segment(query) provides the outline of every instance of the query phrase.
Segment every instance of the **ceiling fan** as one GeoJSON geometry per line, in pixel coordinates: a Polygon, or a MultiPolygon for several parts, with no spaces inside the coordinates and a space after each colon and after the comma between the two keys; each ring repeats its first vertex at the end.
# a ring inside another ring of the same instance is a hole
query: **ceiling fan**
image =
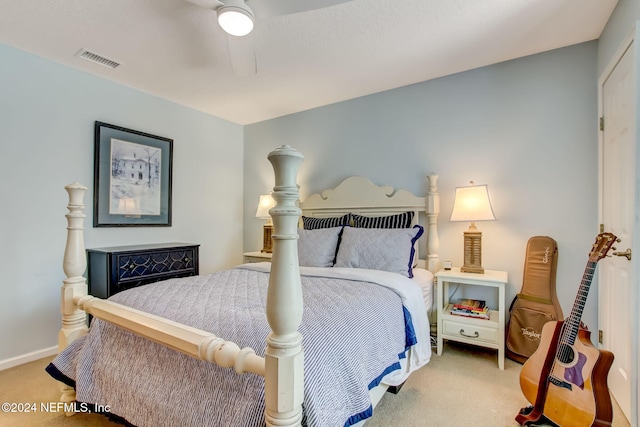
{"type": "Polygon", "coordinates": [[[231,60],[234,71],[251,68],[253,73],[256,73],[255,54],[252,47],[245,42],[231,41],[249,35],[253,29],[255,20],[276,16],[287,15],[319,9],[348,2],[353,0],[185,0],[191,3],[216,12],[218,23],[225,32],[233,37],[229,40],[229,44],[234,44],[235,49],[229,46],[231,60]]]}
{"type": "Polygon", "coordinates": [[[298,13],[322,8],[347,2],[353,0],[233,0],[186,0],[192,3],[208,9],[216,11],[218,18],[218,22],[222,29],[229,34],[235,36],[244,36],[250,33],[253,28],[255,17],[261,18],[298,13]]]}

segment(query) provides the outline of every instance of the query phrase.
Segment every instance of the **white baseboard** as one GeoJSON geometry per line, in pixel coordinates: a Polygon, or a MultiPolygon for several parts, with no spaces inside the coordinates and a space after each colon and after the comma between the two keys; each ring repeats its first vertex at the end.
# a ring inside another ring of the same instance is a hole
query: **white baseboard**
{"type": "Polygon", "coordinates": [[[58,349],[57,345],[52,347],[43,349],[29,353],[4,360],[0,360],[0,371],[24,364],[33,361],[41,359],[47,357],[55,355],[58,353],[58,349]]]}

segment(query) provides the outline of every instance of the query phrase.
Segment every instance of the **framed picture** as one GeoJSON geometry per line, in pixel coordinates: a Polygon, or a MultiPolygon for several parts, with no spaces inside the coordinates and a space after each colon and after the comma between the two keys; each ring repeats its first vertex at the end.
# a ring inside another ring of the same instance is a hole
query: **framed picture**
{"type": "Polygon", "coordinates": [[[97,121],[95,126],[94,193],[94,227],[161,226],[171,226],[172,155],[173,140],[97,121]]]}

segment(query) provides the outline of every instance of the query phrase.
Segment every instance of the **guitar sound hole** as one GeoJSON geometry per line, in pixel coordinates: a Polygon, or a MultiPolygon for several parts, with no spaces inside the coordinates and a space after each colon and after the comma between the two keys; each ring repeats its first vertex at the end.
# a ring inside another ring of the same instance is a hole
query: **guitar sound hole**
{"type": "Polygon", "coordinates": [[[558,359],[561,363],[567,364],[571,364],[572,363],[574,359],[574,355],[573,348],[570,346],[566,344],[560,344],[558,348],[558,353],[557,351],[558,359]]]}

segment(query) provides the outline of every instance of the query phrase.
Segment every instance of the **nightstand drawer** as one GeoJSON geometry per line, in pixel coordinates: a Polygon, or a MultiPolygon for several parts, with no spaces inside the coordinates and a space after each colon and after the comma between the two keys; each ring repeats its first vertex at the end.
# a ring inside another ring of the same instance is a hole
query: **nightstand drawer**
{"type": "Polygon", "coordinates": [[[196,267],[197,247],[185,247],[146,253],[125,253],[116,255],[117,261],[116,261],[118,281],[123,282],[133,280],[137,280],[142,277],[150,279],[154,277],[160,278],[168,274],[173,275],[183,273],[186,275],[194,275],[196,267]]]}
{"type": "Polygon", "coordinates": [[[443,320],[443,333],[448,336],[453,336],[461,338],[493,343],[498,343],[498,330],[495,328],[480,326],[475,324],[459,322],[448,320],[443,320]]]}

